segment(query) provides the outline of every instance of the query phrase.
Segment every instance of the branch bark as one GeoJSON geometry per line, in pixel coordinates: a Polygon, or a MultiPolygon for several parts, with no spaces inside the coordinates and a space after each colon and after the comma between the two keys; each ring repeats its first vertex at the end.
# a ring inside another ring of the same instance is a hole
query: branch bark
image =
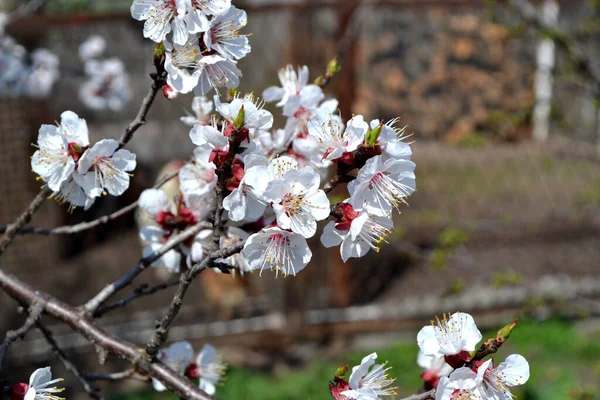
{"type": "Polygon", "coordinates": [[[129,296],[121,300],[109,305],[99,307],[94,313],[94,318],[99,317],[115,309],[120,308],[126,307],[130,303],[139,298],[150,295],[178,284],[179,280],[174,280],[164,283],[150,287],[146,285],[142,285],[135,289],[133,293],[129,296]]]}
{"type": "Polygon", "coordinates": [[[33,215],[52,192],[46,185],[32,201],[27,208],[14,222],[8,226],[5,233],[0,241],[0,257],[11,243],[19,230],[21,228],[30,221],[33,215]]]}
{"type": "Polygon", "coordinates": [[[30,305],[36,302],[42,303],[44,312],[64,322],[75,332],[80,334],[96,346],[129,362],[141,371],[160,381],[168,388],[182,398],[194,400],[213,400],[213,398],[185,380],[169,368],[158,361],[150,361],[144,355],[144,350],[128,342],[111,335],[102,329],[96,326],[86,313],[74,307],[59,300],[47,293],[35,290],[28,284],[20,280],[15,276],[0,269],[0,287],[10,296],[19,302],[30,305]]]}
{"type": "Polygon", "coordinates": [[[66,369],[74,375],[88,395],[95,400],[103,400],[103,397],[98,393],[99,389],[92,387],[73,362],[70,361],[64,352],[59,346],[55,339],[54,339],[52,331],[39,321],[37,321],[36,324],[39,330],[40,330],[46,341],[51,347],[54,354],[62,363],[66,369]]]}
{"type": "MultiPolygon", "coordinates": [[[[136,201],[119,210],[118,210],[111,214],[103,216],[95,220],[72,225],[67,225],[54,228],[50,228],[27,226],[20,228],[17,233],[20,234],[56,235],[68,235],[75,234],[104,225],[125,215],[135,210],[138,205],[137,199],[136,201]]],[[[165,183],[179,175],[177,171],[167,175],[158,181],[152,188],[161,188],[165,183]]],[[[0,233],[2,233],[8,228],[0,226],[0,233]]]]}
{"type": "Polygon", "coordinates": [[[4,341],[0,346],[0,370],[3,366],[6,358],[6,354],[10,345],[19,339],[23,339],[36,323],[40,316],[43,310],[42,304],[38,303],[33,303],[29,308],[28,316],[24,324],[18,330],[12,331],[7,332],[4,341]]]}
{"type": "Polygon", "coordinates": [[[145,124],[147,115],[162,85],[161,85],[163,78],[153,74],[153,82],[149,91],[143,100],[142,104],[134,120],[126,127],[125,131],[119,140],[119,148],[121,148],[127,144],[131,139],[133,135],[141,126],[145,124]]]}
{"type": "Polygon", "coordinates": [[[146,346],[146,352],[150,357],[154,358],[160,347],[164,342],[168,333],[170,326],[176,317],[183,303],[183,299],[191,283],[196,276],[205,269],[209,268],[216,259],[221,258],[225,258],[237,253],[243,248],[243,243],[238,243],[223,249],[218,250],[205,257],[201,262],[194,265],[185,272],[181,274],[178,288],[176,293],[172,300],[168,310],[166,314],[161,321],[157,323],[155,334],[146,346]]]}
{"type": "Polygon", "coordinates": [[[98,307],[120,290],[132,283],[135,278],[150,265],[176,246],[191,237],[197,234],[200,230],[212,227],[211,223],[205,222],[201,222],[189,228],[174,236],[158,250],[151,255],[142,259],[131,269],[119,279],[108,285],[97,294],[84,305],[84,309],[89,313],[94,314],[98,307]]]}

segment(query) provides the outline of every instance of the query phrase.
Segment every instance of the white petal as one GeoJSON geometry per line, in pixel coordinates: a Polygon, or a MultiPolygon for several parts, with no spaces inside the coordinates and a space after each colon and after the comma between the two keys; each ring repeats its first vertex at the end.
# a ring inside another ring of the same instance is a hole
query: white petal
{"type": "Polygon", "coordinates": [[[518,354],[512,354],[507,357],[505,361],[498,366],[498,373],[502,380],[509,386],[521,385],[527,382],[530,376],[530,371],[528,362],[524,357],[518,354]]]}
{"type": "Polygon", "coordinates": [[[417,342],[420,349],[422,353],[428,356],[441,357],[440,347],[434,327],[429,325],[422,328],[419,332],[417,336],[417,342]]]}
{"type": "Polygon", "coordinates": [[[330,221],[325,227],[321,236],[321,242],[324,247],[328,248],[340,245],[347,234],[347,231],[340,231],[335,228],[336,222],[330,221]]]}
{"type": "Polygon", "coordinates": [[[155,216],[162,211],[170,211],[169,199],[165,191],[161,189],[145,189],[141,194],[138,201],[138,206],[153,216],[155,216]]]}

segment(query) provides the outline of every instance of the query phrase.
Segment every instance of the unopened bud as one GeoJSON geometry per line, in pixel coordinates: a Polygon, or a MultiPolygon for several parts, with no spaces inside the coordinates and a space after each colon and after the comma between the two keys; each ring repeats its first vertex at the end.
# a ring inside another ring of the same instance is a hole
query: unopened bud
{"type": "Polygon", "coordinates": [[[515,328],[518,322],[518,318],[516,318],[513,322],[507,325],[502,328],[497,332],[496,341],[498,343],[502,343],[508,339],[512,332],[515,328]]]}
{"type": "Polygon", "coordinates": [[[171,86],[165,84],[165,85],[162,86],[162,90],[164,97],[170,100],[172,100],[176,98],[179,94],[179,93],[174,90],[171,86]]]}
{"type": "Polygon", "coordinates": [[[337,380],[342,379],[346,379],[348,371],[348,366],[346,365],[344,366],[340,366],[336,371],[334,377],[337,380]]]}
{"type": "Polygon", "coordinates": [[[245,123],[245,114],[244,107],[243,104],[239,111],[237,116],[233,122],[233,124],[236,130],[241,130],[245,123]]]}
{"type": "Polygon", "coordinates": [[[327,68],[327,73],[333,75],[334,75],[340,72],[341,70],[341,66],[339,65],[337,57],[335,57],[328,63],[327,68]]]}
{"type": "Polygon", "coordinates": [[[154,57],[157,58],[161,58],[164,56],[165,52],[165,48],[163,43],[161,42],[155,47],[154,52],[154,57]]]}
{"type": "Polygon", "coordinates": [[[374,146],[377,142],[382,129],[383,121],[382,123],[373,129],[368,132],[366,136],[366,142],[367,146],[374,146]]]}

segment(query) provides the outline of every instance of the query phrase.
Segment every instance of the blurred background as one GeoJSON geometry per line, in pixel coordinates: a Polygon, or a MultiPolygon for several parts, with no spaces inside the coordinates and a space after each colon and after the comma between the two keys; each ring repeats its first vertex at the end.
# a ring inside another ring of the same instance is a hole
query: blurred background
{"type": "MultiPolygon", "coordinates": [[[[247,11],[253,52],[238,64],[244,75],[240,90],[260,94],[265,87],[278,84],[277,70],[286,64],[309,65],[312,80],[322,74],[329,59],[339,54],[343,70],[325,90],[328,96],[338,98],[344,119],[354,113],[387,120],[399,116],[412,135],[418,190],[395,221],[396,230],[380,253],[342,263],[337,249],[323,249],[314,237],[312,263],[295,278],[275,280],[269,273],[234,278],[205,271],[194,284],[168,341],[189,340],[198,350],[204,342],[217,346],[230,365],[227,381],[216,391],[220,399],[329,399],[327,383],[338,365],[356,362],[373,349],[391,364],[402,396],[421,389],[415,333],[435,315],[458,310],[472,312],[482,331],[489,333],[520,316],[519,327],[497,356],[498,361],[516,351],[529,359],[533,377],[518,395],[520,399],[600,399],[600,96],[596,70],[600,71],[600,4],[597,0],[543,1],[407,0],[234,0],[234,5],[247,11]]],[[[40,124],[55,122],[63,110],[72,110],[88,121],[91,143],[105,137],[118,137],[135,114],[149,86],[154,43],[142,37],[142,25],[129,15],[130,0],[40,0],[6,25],[5,32],[28,50],[47,48],[60,58],[60,77],[45,100],[12,95],[0,97],[0,225],[12,221],[40,189],[28,164],[40,124]],[[86,78],[77,48],[92,34],[106,39],[105,55],[123,60],[131,91],[129,101],[117,110],[90,110],[79,97],[78,90],[86,78]]],[[[137,263],[142,254],[134,214],[83,234],[64,237],[21,236],[2,258],[2,266],[66,301],[78,305],[137,263]]],[[[159,97],[147,121],[127,147],[139,157],[131,188],[120,198],[103,197],[87,212],[67,213],[66,207],[48,201],[34,219],[34,225],[50,227],[95,219],[135,201],[142,190],[152,185],[161,169],[171,160],[187,160],[193,149],[186,126],[178,119],[191,109],[191,94],[172,101],[159,97]]],[[[101,326],[135,343],[145,343],[172,295],[171,288],[100,318],[101,326]]],[[[34,331],[10,349],[9,378],[27,377],[32,368],[52,364],[56,375],[66,377],[69,399],[86,397],[34,331]]],[[[82,369],[91,372],[115,372],[126,366],[111,357],[99,368],[95,348],[63,327],[55,326],[57,341],[82,369]]],[[[170,395],[152,393],[148,385],[129,381],[116,385],[99,385],[109,399],[164,398],[170,395]]],[[[20,327],[23,318],[8,297],[0,293],[0,332],[20,327]]],[[[174,278],[152,268],[135,282],[153,285],[174,278]]],[[[0,0],[0,10],[11,12],[28,2],[0,0]]],[[[285,123],[280,110],[269,106],[280,128],[285,123]]],[[[342,201],[344,190],[332,194],[342,201]]]]}

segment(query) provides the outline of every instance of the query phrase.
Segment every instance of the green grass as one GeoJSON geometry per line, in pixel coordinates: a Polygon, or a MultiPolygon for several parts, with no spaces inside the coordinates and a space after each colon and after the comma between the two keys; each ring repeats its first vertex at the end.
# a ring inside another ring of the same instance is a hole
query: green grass
{"type": "MultiPolygon", "coordinates": [[[[500,350],[495,361],[500,362],[508,355],[514,353],[522,354],[529,360],[531,368],[531,378],[525,386],[515,392],[519,400],[582,400],[600,399],[600,336],[592,337],[581,336],[568,322],[555,320],[546,322],[539,322],[522,319],[510,339],[500,350]]],[[[305,368],[298,370],[281,371],[275,374],[269,374],[234,368],[230,370],[226,381],[217,391],[217,396],[222,400],[256,399],[261,400],[323,400],[331,398],[328,391],[328,383],[340,363],[316,361],[305,368]]],[[[396,377],[400,395],[408,395],[417,391],[421,383],[419,377],[421,370],[416,366],[417,344],[411,340],[378,350],[379,361],[388,361],[392,367],[391,375],[396,377]]],[[[112,396],[112,400],[144,400],[176,398],[171,395],[146,392],[123,394],[112,396]]],[[[351,351],[344,362],[352,366],[358,364],[367,351],[351,351]]],[[[494,331],[485,333],[484,338],[495,336],[494,331]]]]}

